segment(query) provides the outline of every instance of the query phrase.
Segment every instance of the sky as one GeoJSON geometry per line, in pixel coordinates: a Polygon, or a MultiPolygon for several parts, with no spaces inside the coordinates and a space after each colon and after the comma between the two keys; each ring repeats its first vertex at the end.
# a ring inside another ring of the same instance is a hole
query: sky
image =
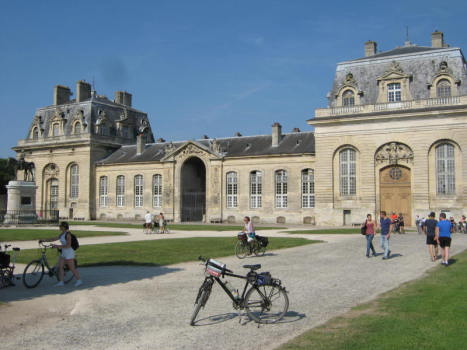
{"type": "Polygon", "coordinates": [[[273,122],[280,122],[285,133],[297,127],[304,131],[312,129],[305,121],[313,117],[315,108],[327,107],[326,95],[331,88],[337,62],[364,57],[364,41],[377,41],[379,51],[386,51],[405,44],[407,26],[410,41],[421,46],[431,46],[431,33],[435,30],[444,31],[446,43],[454,47],[467,48],[465,17],[467,6],[466,1],[343,1],[279,0],[118,1],[0,1],[0,158],[14,156],[11,147],[26,136],[36,109],[53,104],[53,87],[58,84],[68,86],[75,92],[76,81],[83,79],[94,84],[96,92],[113,99],[115,91],[125,90],[133,94],[133,107],[147,113],[156,139],[162,137],[168,140],[188,140],[204,137],[229,137],[238,131],[244,135],[270,134],[273,122]]]}

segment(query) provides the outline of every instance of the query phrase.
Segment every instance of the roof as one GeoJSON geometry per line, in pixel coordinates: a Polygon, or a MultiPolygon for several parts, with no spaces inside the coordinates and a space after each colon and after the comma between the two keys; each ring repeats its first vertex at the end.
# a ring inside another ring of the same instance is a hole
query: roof
{"type": "Polygon", "coordinates": [[[408,46],[398,47],[397,48],[387,51],[378,53],[374,55],[356,59],[350,61],[357,61],[375,58],[379,58],[386,57],[401,55],[418,53],[442,50],[446,48],[438,48],[419,46],[413,45],[408,46]]]}
{"type": "Polygon", "coordinates": [[[136,155],[136,145],[131,145],[123,146],[118,150],[99,162],[99,164],[108,164],[142,162],[154,162],[161,161],[166,155],[183,148],[184,145],[192,143],[207,151],[225,158],[234,157],[263,156],[272,155],[314,154],[315,150],[314,136],[314,132],[296,132],[292,133],[283,134],[279,145],[275,147],[272,146],[272,135],[248,136],[213,139],[204,139],[191,141],[163,142],[147,144],[141,154],[136,155]],[[218,143],[217,152],[213,150],[213,143],[218,143]],[[173,145],[172,149],[169,148],[173,145]]]}

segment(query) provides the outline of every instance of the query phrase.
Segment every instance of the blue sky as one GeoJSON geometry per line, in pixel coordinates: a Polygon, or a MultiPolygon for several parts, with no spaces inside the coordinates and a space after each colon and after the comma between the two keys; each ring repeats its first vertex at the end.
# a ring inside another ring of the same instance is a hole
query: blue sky
{"type": "Polygon", "coordinates": [[[437,29],[445,32],[445,41],[452,46],[467,48],[465,17],[467,6],[466,1],[348,1],[318,2],[301,0],[229,1],[223,0],[175,1],[70,1],[0,1],[0,102],[1,108],[0,157],[14,156],[10,148],[25,137],[36,108],[52,104],[53,87],[57,84],[68,85],[74,92],[76,80],[94,81],[97,92],[112,99],[116,90],[125,90],[133,93],[133,106],[148,113],[155,136],[171,140],[200,139],[205,133],[211,137],[227,137],[239,130],[243,135],[270,134],[272,122],[280,122],[287,133],[294,127],[311,130],[305,121],[313,116],[313,109],[326,106],[326,94],[331,88],[336,62],[362,57],[364,42],[371,39],[377,42],[379,50],[384,51],[404,44],[407,24],[411,41],[417,45],[430,46],[430,33],[437,29]]]}

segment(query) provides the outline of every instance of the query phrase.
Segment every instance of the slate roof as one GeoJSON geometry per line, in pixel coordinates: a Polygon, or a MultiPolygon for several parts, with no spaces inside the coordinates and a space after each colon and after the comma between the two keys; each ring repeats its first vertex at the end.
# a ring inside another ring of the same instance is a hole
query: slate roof
{"type": "Polygon", "coordinates": [[[314,132],[295,132],[291,133],[283,134],[281,141],[277,147],[272,146],[272,135],[248,136],[214,139],[205,139],[190,141],[168,142],[162,142],[147,144],[143,152],[139,155],[136,154],[136,145],[127,145],[122,147],[97,163],[102,165],[109,164],[123,163],[144,162],[155,162],[160,161],[171,152],[166,153],[166,147],[172,143],[176,150],[187,143],[192,142],[208,152],[212,152],[212,143],[215,139],[220,145],[220,151],[219,155],[226,158],[233,157],[262,156],[288,154],[286,155],[299,154],[315,154],[314,132]]]}
{"type": "Polygon", "coordinates": [[[400,55],[419,53],[423,52],[441,50],[444,48],[439,48],[427,47],[411,45],[412,46],[408,46],[398,47],[394,49],[387,51],[378,53],[372,56],[360,58],[352,60],[353,61],[359,61],[369,59],[386,57],[400,55]]]}

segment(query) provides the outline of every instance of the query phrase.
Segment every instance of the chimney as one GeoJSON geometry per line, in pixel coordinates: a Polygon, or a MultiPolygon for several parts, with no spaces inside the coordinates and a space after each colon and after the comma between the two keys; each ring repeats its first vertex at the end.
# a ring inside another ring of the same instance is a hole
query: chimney
{"type": "Polygon", "coordinates": [[[236,137],[240,137],[243,135],[241,133],[237,131],[238,132],[235,132],[234,136],[236,137]]]}
{"type": "Polygon", "coordinates": [[[70,97],[72,94],[71,90],[68,87],[60,85],[56,85],[54,89],[54,102],[53,100],[54,105],[58,105],[65,104],[69,102],[70,102],[70,97]]]}
{"type": "Polygon", "coordinates": [[[76,102],[80,102],[85,101],[91,98],[91,85],[83,80],[81,80],[76,83],[76,102]]]}
{"type": "Polygon", "coordinates": [[[131,107],[132,103],[132,95],[129,93],[125,91],[119,91],[115,92],[115,99],[114,101],[115,103],[131,107]]]}
{"type": "Polygon", "coordinates": [[[444,36],[443,32],[442,32],[435,30],[436,31],[431,34],[432,46],[434,48],[441,48],[445,47],[444,42],[444,36]]]}
{"type": "Polygon", "coordinates": [[[272,145],[273,147],[277,147],[279,144],[281,140],[282,136],[282,131],[281,133],[282,126],[277,122],[272,125],[272,145]]]}
{"type": "Polygon", "coordinates": [[[297,133],[302,131],[298,128],[296,127],[294,128],[293,128],[292,132],[297,133]]]}
{"type": "Polygon", "coordinates": [[[143,152],[145,147],[145,137],[144,133],[139,133],[137,134],[136,143],[136,155],[140,156],[143,152]]]}
{"type": "Polygon", "coordinates": [[[365,57],[367,57],[375,55],[377,52],[377,43],[373,41],[369,40],[370,41],[365,42],[365,57]]]}

